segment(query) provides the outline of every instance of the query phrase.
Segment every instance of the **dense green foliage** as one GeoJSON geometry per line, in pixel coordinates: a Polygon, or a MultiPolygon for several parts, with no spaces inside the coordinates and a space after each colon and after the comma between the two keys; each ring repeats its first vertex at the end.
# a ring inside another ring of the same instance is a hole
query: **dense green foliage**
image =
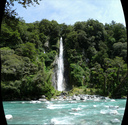
{"type": "Polygon", "coordinates": [[[4,17],[2,24],[0,39],[1,63],[2,63],[1,76],[1,86],[3,98],[5,100],[22,99],[33,98],[38,98],[42,95],[46,95],[49,99],[58,93],[52,85],[51,78],[54,68],[52,64],[55,58],[59,51],[59,40],[61,36],[63,37],[65,58],[66,57],[68,61],[69,76],[69,80],[68,84],[78,87],[84,86],[83,87],[86,91],[88,87],[100,91],[99,93],[103,95],[108,95],[111,97],[121,97],[126,95],[128,89],[127,62],[127,44],[126,27],[119,23],[115,23],[113,20],[110,24],[103,24],[96,20],[90,19],[85,22],[76,22],[74,25],[58,24],[55,20],[49,21],[45,19],[39,22],[38,21],[28,24],[23,21],[25,20],[11,19],[8,22],[4,17]]]}
{"type": "Polygon", "coordinates": [[[113,21],[109,24],[104,25],[98,21],[96,20],[90,19],[86,22],[76,22],[72,28],[69,25],[67,29],[70,27],[70,31],[66,32],[68,33],[63,34],[64,40],[65,49],[69,63],[70,75],[70,84],[72,84],[76,86],[87,86],[87,88],[94,88],[98,90],[99,89],[101,94],[104,95],[112,97],[122,97],[122,96],[127,94],[128,87],[127,66],[127,42],[126,29],[122,24],[118,23],[116,23],[113,21]]]}
{"type": "Polygon", "coordinates": [[[16,24],[12,24],[15,19],[10,21],[12,21],[13,22],[8,22],[5,20],[3,20],[0,38],[1,64],[2,62],[1,77],[2,75],[1,83],[3,98],[3,99],[7,100],[20,99],[38,98],[42,95],[46,95],[48,99],[52,97],[56,92],[56,91],[52,85],[51,81],[51,77],[53,68],[51,64],[54,60],[56,53],[57,55],[58,49],[58,42],[57,42],[59,38],[59,24],[55,21],[42,20],[41,22],[37,22],[29,24],[27,24],[22,20],[18,21],[16,24]]]}

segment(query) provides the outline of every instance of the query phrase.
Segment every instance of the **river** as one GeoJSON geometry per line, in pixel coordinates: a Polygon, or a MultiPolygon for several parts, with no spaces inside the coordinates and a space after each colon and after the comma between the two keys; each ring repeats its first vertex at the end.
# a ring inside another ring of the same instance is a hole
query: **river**
{"type": "Polygon", "coordinates": [[[127,99],[111,99],[107,100],[104,99],[100,100],[88,100],[84,101],[80,100],[78,101],[74,100],[60,101],[48,101],[44,102],[38,101],[4,101],[3,104],[6,117],[7,115],[11,115],[12,117],[11,119],[7,119],[7,123],[10,124],[75,124],[94,125],[121,125],[122,120],[125,108],[126,100],[127,99]]]}

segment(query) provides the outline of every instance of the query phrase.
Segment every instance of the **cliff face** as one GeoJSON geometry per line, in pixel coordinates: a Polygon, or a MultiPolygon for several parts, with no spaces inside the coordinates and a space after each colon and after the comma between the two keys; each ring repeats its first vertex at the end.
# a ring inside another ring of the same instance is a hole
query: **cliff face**
{"type": "MultiPolygon", "coordinates": [[[[69,66],[68,61],[66,57],[65,50],[64,53],[64,57],[63,55],[64,61],[64,77],[63,82],[65,90],[66,91],[70,90],[72,86],[69,84],[69,66]]],[[[56,55],[55,59],[52,65],[53,65],[53,69],[52,80],[51,79],[53,87],[57,90],[57,78],[58,64],[58,55],[56,55]]]]}
{"type": "Polygon", "coordinates": [[[57,90],[57,76],[58,64],[57,65],[58,60],[58,56],[57,54],[53,63],[53,68],[52,81],[51,79],[53,87],[57,90]]]}
{"type": "Polygon", "coordinates": [[[64,80],[65,90],[68,91],[72,88],[72,85],[70,85],[69,78],[69,66],[68,59],[67,59],[65,51],[64,52],[64,80]]]}

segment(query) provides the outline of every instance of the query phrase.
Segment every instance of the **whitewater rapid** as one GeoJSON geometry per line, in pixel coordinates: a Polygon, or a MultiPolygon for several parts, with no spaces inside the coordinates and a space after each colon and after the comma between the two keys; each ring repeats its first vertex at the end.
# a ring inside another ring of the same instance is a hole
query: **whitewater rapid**
{"type": "Polygon", "coordinates": [[[125,109],[126,99],[115,99],[115,101],[102,99],[103,100],[87,100],[83,102],[83,100],[75,100],[59,101],[61,100],[53,101],[45,101],[47,102],[39,101],[11,101],[3,102],[4,108],[5,113],[8,125],[9,124],[75,124],[94,125],[111,125],[115,124],[117,125],[121,125],[121,123],[125,109]]]}

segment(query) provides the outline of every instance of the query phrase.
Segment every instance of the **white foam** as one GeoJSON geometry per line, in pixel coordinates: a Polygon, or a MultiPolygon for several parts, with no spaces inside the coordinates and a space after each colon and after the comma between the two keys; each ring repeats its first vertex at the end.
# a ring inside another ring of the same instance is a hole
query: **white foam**
{"type": "Polygon", "coordinates": [[[60,121],[55,118],[52,118],[51,120],[51,124],[60,124],[60,121]]]}
{"type": "Polygon", "coordinates": [[[69,113],[75,115],[83,116],[83,114],[77,113],[69,113]]]}
{"type": "Polygon", "coordinates": [[[47,103],[51,103],[48,101],[44,102],[47,103]]]}
{"type": "Polygon", "coordinates": [[[99,98],[95,98],[94,101],[100,101],[100,99],[99,98]]]}
{"type": "Polygon", "coordinates": [[[32,101],[34,100],[31,101],[29,102],[34,104],[35,103],[41,103],[41,101],[32,101]]]}
{"type": "Polygon", "coordinates": [[[56,109],[54,106],[50,105],[48,105],[47,108],[50,109],[56,109]]]}
{"type": "Polygon", "coordinates": [[[61,109],[65,107],[66,106],[62,104],[58,105],[60,104],[51,104],[51,103],[46,107],[49,109],[61,109]]]}
{"type": "Polygon", "coordinates": [[[116,109],[119,110],[125,110],[125,108],[118,108],[120,109],[116,109]]]}
{"type": "Polygon", "coordinates": [[[18,103],[16,102],[9,102],[12,103],[18,103]]]}
{"type": "Polygon", "coordinates": [[[101,110],[100,113],[102,114],[106,114],[115,115],[119,114],[117,110],[101,110]]]}
{"type": "Polygon", "coordinates": [[[8,119],[8,120],[13,118],[13,116],[9,114],[10,115],[5,115],[6,119],[8,119]]]}
{"type": "Polygon", "coordinates": [[[115,108],[119,108],[119,106],[115,106],[115,108]]]}
{"type": "Polygon", "coordinates": [[[69,103],[77,103],[77,101],[69,101],[69,103]]]}
{"type": "Polygon", "coordinates": [[[108,107],[110,106],[106,105],[103,107],[110,108],[108,107]]]}
{"type": "Polygon", "coordinates": [[[100,113],[103,114],[107,114],[109,112],[106,110],[101,110],[100,113]]]}
{"type": "Polygon", "coordinates": [[[82,108],[72,108],[73,111],[77,111],[82,110],[82,108]]]}
{"type": "Polygon", "coordinates": [[[95,105],[93,105],[93,107],[98,107],[95,105]]]}
{"type": "Polygon", "coordinates": [[[71,124],[69,121],[70,118],[69,117],[65,117],[61,118],[63,117],[60,117],[56,118],[52,118],[51,120],[51,124],[58,124],[56,125],[65,124],[71,124]]]}
{"type": "Polygon", "coordinates": [[[87,107],[87,105],[79,105],[79,107],[87,107]]]}
{"type": "Polygon", "coordinates": [[[111,102],[114,102],[116,100],[112,99],[111,102]]]}
{"type": "Polygon", "coordinates": [[[37,109],[40,110],[44,110],[42,109],[37,109]]]}

